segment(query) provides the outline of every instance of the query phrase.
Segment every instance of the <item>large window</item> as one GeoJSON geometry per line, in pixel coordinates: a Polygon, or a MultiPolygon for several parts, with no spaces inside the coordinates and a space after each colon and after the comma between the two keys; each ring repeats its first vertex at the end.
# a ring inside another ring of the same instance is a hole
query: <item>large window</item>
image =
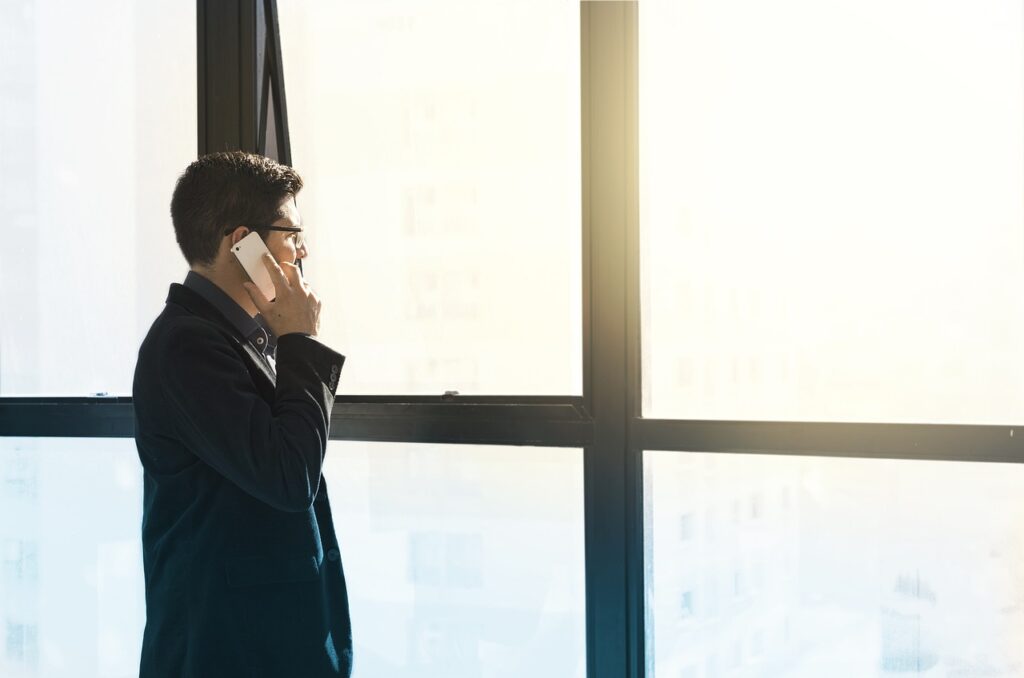
{"type": "Polygon", "coordinates": [[[188,266],[177,247],[168,211],[175,178],[196,155],[196,4],[182,1],[74,3],[54,0],[0,3],[0,201],[4,206],[0,239],[0,395],[46,395],[130,394],[134,357],[143,335],[163,305],[169,282],[183,279],[188,266]]]}
{"type": "Polygon", "coordinates": [[[427,2],[280,3],[281,27],[293,162],[308,184],[298,204],[313,243],[304,270],[324,301],[322,335],[348,357],[344,390],[348,393],[440,395],[444,392],[579,395],[582,391],[580,211],[580,90],[579,8],[575,3],[536,0],[496,3],[447,0],[427,2]]]}
{"type": "Polygon", "coordinates": [[[298,203],[312,244],[304,270],[324,300],[323,341],[348,356],[334,410],[326,471],[349,585],[357,676],[540,676],[610,678],[1024,676],[1021,485],[1024,360],[1024,14],[1020,2],[663,0],[590,2],[353,0],[239,3],[113,3],[79,8],[49,0],[0,6],[0,194],[8,211],[0,229],[0,515],[0,675],[134,676],[143,617],[138,543],[140,469],[132,444],[130,400],[54,398],[59,394],[128,393],[137,344],[184,268],[166,211],[175,178],[200,149],[242,148],[287,156],[307,181],[298,203]],[[265,147],[256,130],[282,125],[265,147]],[[270,82],[276,111],[261,107],[270,82]]]}
{"type": "Polygon", "coordinates": [[[922,0],[866,1],[645,0],[639,10],[640,200],[644,294],[645,416],[657,418],[1018,424],[1024,412],[1024,64],[1021,2],[1002,1],[955,3],[922,0]]]}

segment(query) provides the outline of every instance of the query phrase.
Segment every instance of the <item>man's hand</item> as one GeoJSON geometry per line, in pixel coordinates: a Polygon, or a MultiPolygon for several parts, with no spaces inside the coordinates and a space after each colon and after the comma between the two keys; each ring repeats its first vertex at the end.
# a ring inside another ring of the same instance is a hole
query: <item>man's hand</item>
{"type": "Polygon", "coordinates": [[[321,303],[319,298],[302,278],[301,273],[296,265],[285,262],[278,264],[270,254],[263,254],[263,262],[270,273],[275,288],[277,298],[270,302],[253,282],[243,282],[243,286],[275,335],[279,337],[289,333],[300,332],[314,336],[318,334],[321,303]]]}

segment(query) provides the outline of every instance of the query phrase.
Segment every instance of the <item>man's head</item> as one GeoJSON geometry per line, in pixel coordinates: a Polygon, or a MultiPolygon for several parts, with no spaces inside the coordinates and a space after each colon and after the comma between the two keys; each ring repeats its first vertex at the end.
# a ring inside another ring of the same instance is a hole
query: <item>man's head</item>
{"type": "Polygon", "coordinates": [[[257,231],[277,261],[293,263],[306,255],[306,247],[296,247],[296,233],[262,228],[268,226],[300,227],[301,221],[294,198],[303,186],[302,178],[291,168],[259,155],[235,151],[208,154],[193,162],[178,179],[171,202],[171,215],[177,241],[185,258],[193,269],[216,269],[230,266],[246,279],[240,265],[231,258],[230,247],[252,230],[257,231]]]}

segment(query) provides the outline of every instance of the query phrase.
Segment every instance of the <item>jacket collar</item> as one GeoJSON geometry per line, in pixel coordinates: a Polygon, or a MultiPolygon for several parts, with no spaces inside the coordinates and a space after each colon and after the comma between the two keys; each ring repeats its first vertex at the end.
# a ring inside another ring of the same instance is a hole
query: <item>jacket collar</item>
{"type": "Polygon", "coordinates": [[[198,293],[179,283],[171,283],[166,302],[179,305],[195,315],[208,320],[227,330],[239,343],[264,375],[271,389],[276,385],[276,371],[272,368],[263,354],[255,349],[240,333],[237,327],[227,318],[211,303],[198,293]]]}
{"type": "Polygon", "coordinates": [[[276,352],[277,338],[261,315],[257,313],[255,317],[251,316],[233,299],[222,289],[208,278],[190,269],[182,284],[184,287],[198,294],[211,305],[236,328],[240,335],[255,346],[257,350],[265,355],[274,356],[276,352]]]}
{"type": "Polygon", "coordinates": [[[166,301],[168,303],[174,303],[181,306],[192,313],[220,325],[243,343],[246,339],[235,325],[211,303],[198,293],[179,283],[171,283],[166,301]]]}

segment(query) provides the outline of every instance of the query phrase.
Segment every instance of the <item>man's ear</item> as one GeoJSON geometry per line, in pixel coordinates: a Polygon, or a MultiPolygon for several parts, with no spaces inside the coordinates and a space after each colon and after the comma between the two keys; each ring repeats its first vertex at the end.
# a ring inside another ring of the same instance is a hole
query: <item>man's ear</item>
{"type": "Polygon", "coordinates": [[[246,227],[240,225],[235,227],[230,236],[230,241],[232,246],[249,234],[249,229],[246,227]]]}

